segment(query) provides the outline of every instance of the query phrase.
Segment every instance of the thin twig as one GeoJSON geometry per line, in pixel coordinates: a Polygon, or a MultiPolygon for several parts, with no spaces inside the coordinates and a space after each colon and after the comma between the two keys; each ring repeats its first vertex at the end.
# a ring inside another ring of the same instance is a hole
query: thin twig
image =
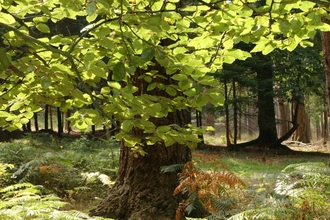
{"type": "Polygon", "coordinates": [[[209,62],[205,64],[207,65],[206,66],[210,68],[218,55],[220,50],[223,43],[224,38],[227,32],[228,31],[224,31],[222,34],[222,35],[217,48],[215,54],[211,57],[209,62]]]}

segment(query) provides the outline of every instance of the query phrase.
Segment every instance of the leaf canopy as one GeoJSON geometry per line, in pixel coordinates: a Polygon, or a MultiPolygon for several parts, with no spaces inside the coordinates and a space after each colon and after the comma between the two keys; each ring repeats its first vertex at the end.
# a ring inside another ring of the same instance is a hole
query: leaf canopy
{"type": "Polygon", "coordinates": [[[328,17],[328,9],[324,6],[308,1],[267,0],[262,7],[257,0],[205,1],[153,0],[132,0],[128,1],[110,0],[85,1],[81,0],[58,0],[44,1],[22,0],[0,0],[0,121],[0,125],[9,129],[19,128],[33,116],[33,112],[40,111],[40,104],[45,103],[60,107],[62,111],[78,108],[70,119],[73,126],[85,131],[90,125],[100,125],[114,118],[122,122],[122,132],[116,138],[124,139],[128,146],[134,148],[142,139],[130,136],[129,131],[135,127],[145,130],[149,145],[162,141],[168,146],[177,143],[195,147],[199,140],[192,133],[200,132],[195,129],[176,129],[169,125],[157,128],[149,119],[166,117],[168,113],[177,110],[194,108],[199,109],[209,102],[215,105],[221,105],[224,101],[219,89],[219,83],[212,75],[226,63],[231,64],[237,59],[243,60],[258,52],[266,55],[277,49],[293,51],[298,45],[305,46],[312,45],[308,39],[313,38],[317,31],[329,31],[330,27],[321,21],[321,17],[328,17]],[[147,82],[149,95],[142,93],[132,84],[132,80],[137,73],[139,78],[147,82]],[[146,71],[157,63],[166,70],[168,84],[159,83],[161,76],[155,71],[146,71]],[[241,42],[255,45],[251,51],[243,51],[236,46],[241,42]],[[163,91],[174,99],[150,94],[155,90],[163,91]],[[91,105],[95,106],[93,110],[85,107],[91,105]],[[172,42],[164,46],[163,41],[172,42]]]}

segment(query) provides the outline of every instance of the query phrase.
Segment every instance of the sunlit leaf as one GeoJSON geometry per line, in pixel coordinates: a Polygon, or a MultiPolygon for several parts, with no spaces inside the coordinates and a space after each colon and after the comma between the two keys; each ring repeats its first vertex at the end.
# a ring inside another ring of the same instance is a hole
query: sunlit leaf
{"type": "Polygon", "coordinates": [[[10,25],[15,23],[16,22],[15,18],[11,15],[6,13],[0,12],[0,22],[6,24],[10,25]]]}
{"type": "Polygon", "coordinates": [[[38,23],[36,26],[36,28],[40,31],[44,33],[50,33],[50,28],[44,23],[38,23]]]}

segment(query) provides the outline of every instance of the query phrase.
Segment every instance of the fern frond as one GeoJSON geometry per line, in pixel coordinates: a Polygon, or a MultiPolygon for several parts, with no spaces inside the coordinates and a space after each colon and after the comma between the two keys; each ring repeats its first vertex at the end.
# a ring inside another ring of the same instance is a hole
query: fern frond
{"type": "Polygon", "coordinates": [[[289,208],[279,207],[281,208],[275,207],[267,207],[269,208],[251,209],[250,209],[232,216],[227,219],[228,220],[246,220],[252,219],[259,220],[265,220],[270,219],[268,220],[281,219],[287,219],[297,211],[289,208]]]}
{"type": "Polygon", "coordinates": [[[212,214],[223,211],[224,212],[233,209],[235,200],[236,199],[230,200],[232,194],[230,194],[230,190],[235,189],[239,186],[245,186],[245,183],[232,172],[224,169],[228,169],[224,164],[222,171],[215,170],[208,172],[200,170],[195,166],[193,162],[187,162],[179,174],[180,183],[174,191],[174,195],[181,193],[188,193],[188,198],[186,203],[187,213],[191,212],[197,208],[196,204],[203,207],[204,212],[203,213],[207,212],[212,214]],[[222,203],[222,201],[226,201],[222,203]],[[215,204],[213,203],[218,202],[215,204]]]}
{"type": "Polygon", "coordinates": [[[171,173],[175,172],[179,172],[180,171],[184,168],[185,164],[171,164],[173,165],[164,166],[160,167],[160,169],[162,173],[166,173],[171,172],[171,173]]]}

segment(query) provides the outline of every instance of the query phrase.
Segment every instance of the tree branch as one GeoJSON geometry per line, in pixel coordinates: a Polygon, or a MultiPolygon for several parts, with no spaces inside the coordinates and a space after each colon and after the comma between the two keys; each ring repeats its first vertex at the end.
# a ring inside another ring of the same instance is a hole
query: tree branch
{"type": "Polygon", "coordinates": [[[330,7],[330,2],[329,1],[317,0],[308,0],[308,1],[321,5],[325,6],[330,7]]]}
{"type": "Polygon", "coordinates": [[[16,34],[21,37],[25,40],[31,42],[40,46],[47,50],[57,54],[59,54],[67,58],[70,64],[72,69],[75,73],[77,77],[79,82],[81,82],[84,91],[89,95],[91,99],[93,104],[95,104],[95,106],[96,110],[98,110],[100,114],[106,118],[110,119],[111,118],[107,116],[102,109],[97,103],[93,94],[89,87],[84,83],[81,74],[78,69],[77,65],[74,62],[74,58],[70,53],[70,52],[60,50],[60,49],[51,46],[37,39],[23,33],[17,29],[6,24],[0,22],[0,27],[2,27],[6,29],[7,30],[12,31],[16,34]]]}

